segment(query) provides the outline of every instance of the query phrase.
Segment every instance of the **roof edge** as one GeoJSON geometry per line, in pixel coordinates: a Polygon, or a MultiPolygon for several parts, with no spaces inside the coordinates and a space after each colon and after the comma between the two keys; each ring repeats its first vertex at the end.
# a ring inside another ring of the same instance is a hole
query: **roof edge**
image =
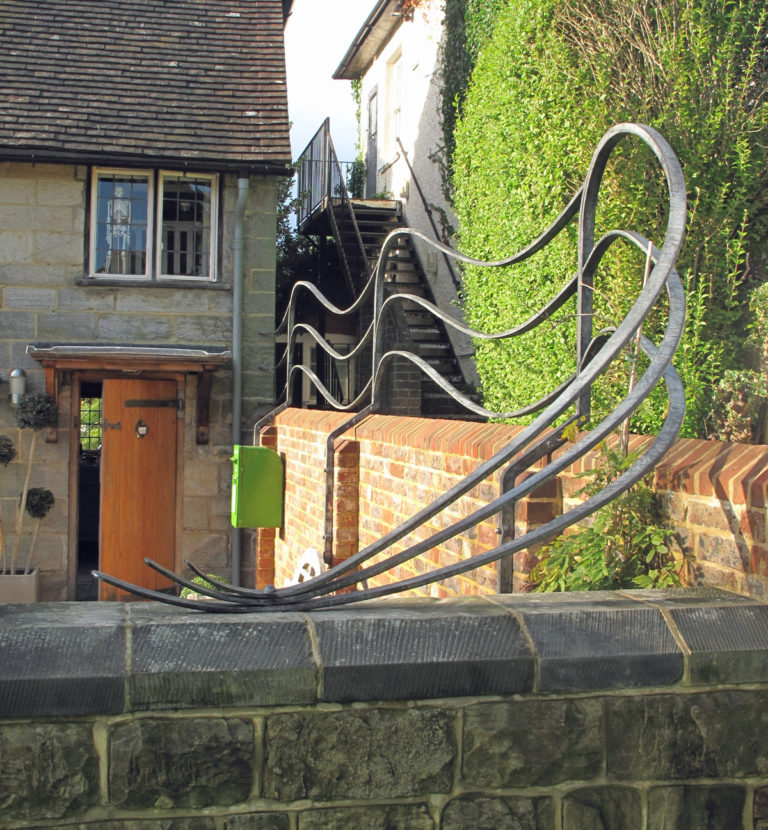
{"type": "Polygon", "coordinates": [[[291,160],[272,161],[248,159],[168,156],[149,154],[132,154],[31,147],[0,147],[0,161],[27,161],[31,163],[50,163],[90,165],[94,164],[131,167],[163,166],[201,171],[242,172],[252,174],[283,176],[289,177],[294,174],[291,160]]]}
{"type": "Polygon", "coordinates": [[[402,0],[377,0],[376,4],[358,32],[332,77],[337,80],[355,80],[361,77],[373,61],[381,47],[385,45],[404,19],[399,10],[402,5],[402,0]]]}

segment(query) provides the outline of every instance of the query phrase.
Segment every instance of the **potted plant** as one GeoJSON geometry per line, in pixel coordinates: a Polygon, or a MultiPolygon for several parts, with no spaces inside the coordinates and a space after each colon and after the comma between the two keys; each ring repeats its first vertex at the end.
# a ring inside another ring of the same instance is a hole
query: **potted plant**
{"type": "MultiPolygon", "coordinates": [[[[52,397],[43,393],[24,396],[19,403],[16,412],[16,419],[19,430],[29,429],[33,431],[27,459],[26,473],[19,503],[15,526],[15,536],[12,553],[8,553],[7,546],[3,545],[0,530],[0,602],[26,602],[37,601],[39,594],[39,570],[32,567],[32,558],[37,539],[40,521],[51,509],[55,501],[52,493],[42,488],[29,488],[37,436],[42,429],[58,426],[58,410],[52,397]],[[23,568],[19,566],[19,554],[25,514],[29,513],[36,521],[33,534],[23,568]]],[[[7,466],[17,453],[12,441],[5,436],[0,437],[0,462],[7,466]]]]}

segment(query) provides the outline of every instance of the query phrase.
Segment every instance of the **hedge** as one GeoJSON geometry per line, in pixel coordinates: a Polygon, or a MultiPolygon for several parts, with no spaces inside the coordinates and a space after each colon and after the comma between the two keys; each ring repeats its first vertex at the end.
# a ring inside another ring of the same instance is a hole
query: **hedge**
{"type": "MultiPolygon", "coordinates": [[[[459,247],[477,258],[498,259],[524,246],[551,222],[583,180],[596,142],[613,123],[636,120],[657,127],[669,140],[683,164],[689,193],[689,222],[678,268],[688,293],[688,321],[676,362],[687,388],[688,404],[684,435],[702,436],[717,430],[711,416],[721,379],[758,366],[748,344],[750,294],[767,279],[762,244],[766,237],[768,118],[767,1],[651,0],[640,5],[608,0],[451,0],[464,3],[463,46],[471,75],[463,92],[453,135],[453,197],[460,228],[459,247]]],[[[546,332],[505,344],[478,344],[477,357],[486,405],[507,411],[538,398],[574,368],[575,308],[571,307],[550,323],[546,332]]],[[[500,272],[467,268],[462,299],[470,324],[487,331],[511,327],[555,293],[576,267],[576,227],[530,263],[500,272]]],[[[664,228],[663,194],[653,160],[645,149],[626,147],[616,158],[605,184],[606,197],[598,213],[598,231],[627,226],[660,240],[664,228]]],[[[636,297],[644,269],[643,257],[627,248],[604,266],[597,281],[595,328],[616,323],[636,297]]],[[[609,407],[625,392],[625,371],[619,370],[595,391],[596,407],[609,407]]],[[[666,401],[661,394],[634,417],[633,429],[646,432],[658,428],[666,401]]],[[[650,320],[646,332],[652,335],[664,320],[650,320]]]]}

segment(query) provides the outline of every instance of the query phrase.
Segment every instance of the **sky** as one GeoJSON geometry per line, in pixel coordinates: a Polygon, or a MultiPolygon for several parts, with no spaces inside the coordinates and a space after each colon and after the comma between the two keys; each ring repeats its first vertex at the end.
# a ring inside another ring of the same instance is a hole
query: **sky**
{"type": "Polygon", "coordinates": [[[355,158],[356,138],[355,108],[349,81],[333,80],[332,76],[367,16],[375,5],[375,0],[294,0],[293,9],[285,30],[289,115],[292,122],[291,139],[293,159],[298,157],[327,116],[331,119],[331,134],[339,161],[351,161],[355,158]]]}

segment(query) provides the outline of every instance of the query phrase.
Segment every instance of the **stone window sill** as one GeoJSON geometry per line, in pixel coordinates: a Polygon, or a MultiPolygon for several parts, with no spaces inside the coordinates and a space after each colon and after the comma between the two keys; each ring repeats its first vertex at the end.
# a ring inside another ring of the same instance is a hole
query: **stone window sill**
{"type": "Polygon", "coordinates": [[[82,278],[77,280],[75,284],[79,286],[96,287],[123,287],[193,289],[200,289],[224,291],[231,291],[233,286],[229,283],[218,282],[203,280],[164,279],[159,280],[137,279],[122,279],[82,278]]]}

